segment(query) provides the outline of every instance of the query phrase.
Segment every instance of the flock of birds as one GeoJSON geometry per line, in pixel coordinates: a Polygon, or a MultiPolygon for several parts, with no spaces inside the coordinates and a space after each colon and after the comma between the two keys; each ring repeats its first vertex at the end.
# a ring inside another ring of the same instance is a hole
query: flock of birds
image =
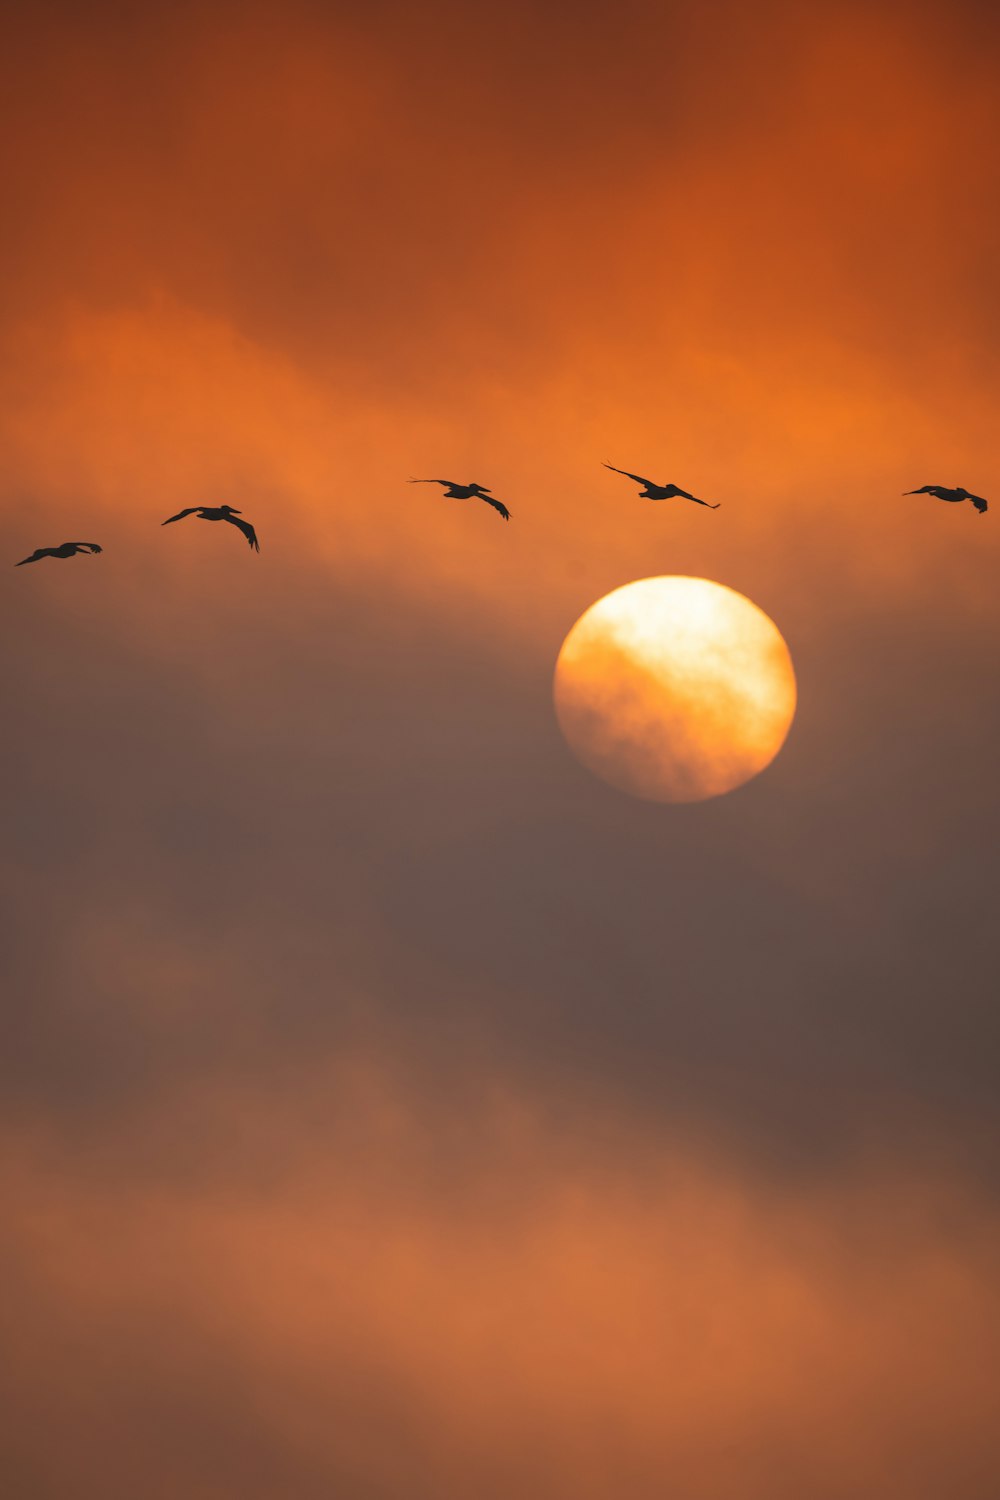
{"type": "MultiPolygon", "coordinates": [[[[254,526],[243,518],[240,510],[227,504],[216,506],[194,506],[183,509],[162,523],[167,525],[193,515],[205,521],[224,521],[234,526],[243,534],[252,550],[259,552],[260,546],[254,526]]],[[[443,479],[410,479],[409,483],[428,483],[442,485],[445,499],[480,499],[496,510],[505,521],[510,519],[510,512],[506,505],[494,497],[490,487],[474,482],[465,484],[443,479]]],[[[630,479],[640,486],[639,497],[656,501],[679,498],[710,508],[719,508],[719,504],[706,501],[672,483],[662,485],[636,474],[603,464],[610,470],[630,479]]],[[[925,485],[906,494],[927,494],[950,504],[968,500],[981,515],[989,509],[987,500],[961,487],[950,488],[939,485],[925,485]]],[[[79,554],[88,555],[99,554],[103,549],[99,544],[91,542],[65,542],[56,547],[41,547],[14,566],[20,566],[38,561],[46,557],[65,558],[79,554]]]]}

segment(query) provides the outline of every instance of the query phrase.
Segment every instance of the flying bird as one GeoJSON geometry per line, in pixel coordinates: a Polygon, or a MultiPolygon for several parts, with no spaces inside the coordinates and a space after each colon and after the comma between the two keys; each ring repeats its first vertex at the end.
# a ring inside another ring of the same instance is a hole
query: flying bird
{"type": "Polygon", "coordinates": [[[226,521],[238,528],[246,538],[252,550],[260,551],[259,543],[254,527],[248,522],[239,518],[243,514],[238,509],[225,504],[215,507],[203,506],[189,507],[164,521],[162,525],[170,524],[193,514],[206,521],[226,521]]]}
{"type": "Polygon", "coordinates": [[[644,488],[640,490],[640,497],[655,500],[663,500],[673,498],[684,498],[709,508],[719,508],[719,503],[714,504],[704,501],[673,484],[661,485],[643,477],[617,468],[606,463],[602,465],[632,480],[644,488]]]}
{"type": "Polygon", "coordinates": [[[472,498],[481,499],[498,511],[505,521],[510,519],[510,513],[507,507],[492,496],[489,487],[476,483],[463,484],[442,479],[409,479],[410,483],[433,483],[443,485],[445,498],[467,499],[472,498]]]}
{"type": "Polygon", "coordinates": [[[952,489],[938,485],[925,485],[919,489],[904,493],[909,495],[918,494],[928,494],[950,503],[957,503],[969,499],[980,514],[986,513],[989,504],[985,498],[975,495],[960,486],[952,489]]]}
{"type": "Polygon", "coordinates": [[[33,554],[14,565],[21,566],[35,562],[45,557],[67,558],[77,554],[91,555],[101,553],[103,549],[99,544],[85,542],[66,542],[56,547],[48,547],[38,548],[33,554]]]}

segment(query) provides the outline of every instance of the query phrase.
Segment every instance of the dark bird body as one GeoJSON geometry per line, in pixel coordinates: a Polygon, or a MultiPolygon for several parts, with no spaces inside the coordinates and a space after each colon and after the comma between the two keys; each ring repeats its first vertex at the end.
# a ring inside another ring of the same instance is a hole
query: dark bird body
{"type": "Polygon", "coordinates": [[[919,489],[904,493],[909,495],[918,494],[928,494],[949,503],[958,503],[968,499],[980,514],[986,513],[989,504],[985,498],[975,495],[960,486],[953,489],[938,485],[925,485],[919,489]]]}
{"type": "Polygon", "coordinates": [[[719,508],[719,504],[707,502],[673,484],[661,485],[643,477],[605,463],[603,466],[632,480],[641,486],[640,497],[655,500],[664,500],[674,498],[683,498],[710,508],[719,508]]]}
{"type": "Polygon", "coordinates": [[[510,513],[507,507],[491,495],[490,488],[477,483],[462,484],[442,479],[409,479],[410,483],[435,483],[444,487],[444,494],[446,498],[466,499],[475,498],[482,500],[499,512],[503,519],[509,520],[510,513]]]}
{"type": "Polygon", "coordinates": [[[192,515],[196,515],[201,519],[208,521],[226,521],[238,528],[246,538],[252,550],[261,551],[254,527],[248,522],[240,518],[242,513],[236,508],[226,505],[215,507],[188,507],[160,524],[166,525],[192,515]]]}
{"type": "Polygon", "coordinates": [[[20,566],[37,561],[45,557],[67,558],[79,554],[89,555],[101,553],[103,549],[99,544],[84,542],[66,542],[56,547],[45,547],[37,549],[33,554],[14,565],[20,566]]]}

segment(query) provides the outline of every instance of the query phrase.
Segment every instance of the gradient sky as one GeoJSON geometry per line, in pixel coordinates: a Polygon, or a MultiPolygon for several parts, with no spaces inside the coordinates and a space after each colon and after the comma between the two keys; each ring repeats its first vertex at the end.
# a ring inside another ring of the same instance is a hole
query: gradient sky
{"type": "Polygon", "coordinates": [[[3,983],[0,1478],[20,1500],[924,1500],[994,1500],[998,1490],[997,859],[1000,819],[998,350],[1000,19],[989,4],[458,3],[69,5],[42,0],[7,19],[0,55],[0,536],[7,561],[66,538],[102,541],[104,555],[1,574],[3,983]],[[630,800],[589,776],[565,751],[551,709],[552,664],[571,623],[610,588],[659,572],[709,576],[748,595],[779,623],[797,665],[799,716],[775,765],[735,795],[673,809],[630,800]],[[228,528],[157,524],[182,505],[240,504],[262,537],[259,559],[228,528]],[[603,460],[721,499],[721,511],[643,503],[603,460]],[[412,473],[492,483],[513,519],[406,484],[412,473]],[[992,496],[989,515],[900,493],[930,481],[992,496]]]}

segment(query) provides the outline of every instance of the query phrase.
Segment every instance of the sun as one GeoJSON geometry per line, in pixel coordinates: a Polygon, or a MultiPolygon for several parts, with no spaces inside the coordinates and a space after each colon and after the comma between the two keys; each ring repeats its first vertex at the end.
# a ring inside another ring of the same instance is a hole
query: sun
{"type": "Polygon", "coordinates": [[[774,622],[746,597],[727,587],[704,579],[674,576],[643,579],[614,590],[586,611],[567,634],[556,664],[554,686],[555,713],[567,744],[583,765],[617,788],[638,797],[662,802],[692,802],[720,795],[747,782],[771,763],[785,741],[796,707],[796,682],[789,650],[774,622]]]}

